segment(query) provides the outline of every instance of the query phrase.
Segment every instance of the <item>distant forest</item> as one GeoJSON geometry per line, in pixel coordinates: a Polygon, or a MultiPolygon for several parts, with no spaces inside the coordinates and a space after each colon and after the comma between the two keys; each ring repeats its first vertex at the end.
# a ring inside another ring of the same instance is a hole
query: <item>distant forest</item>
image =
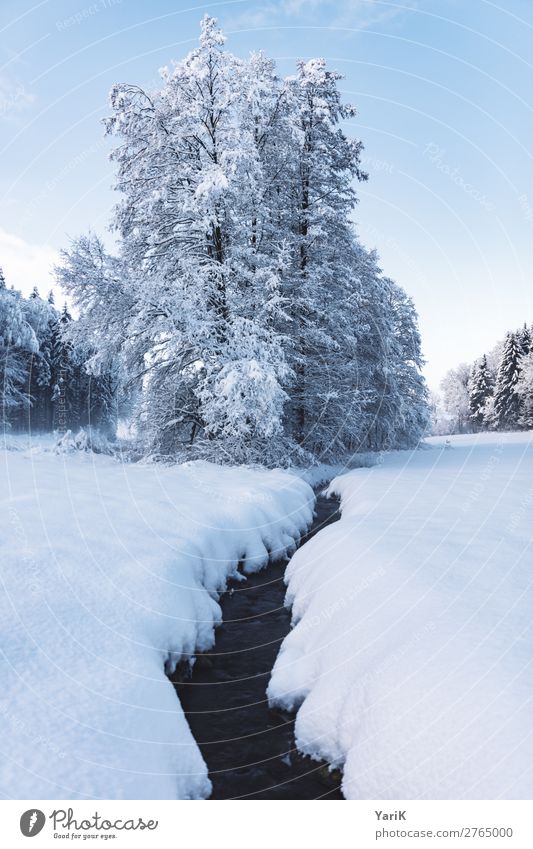
{"type": "Polygon", "coordinates": [[[433,407],[434,429],[436,433],[466,433],[487,430],[525,430],[533,428],[533,328],[525,324],[519,330],[507,333],[505,339],[471,365],[464,363],[448,372],[441,384],[442,401],[435,399],[433,407]]]}
{"type": "Polygon", "coordinates": [[[94,426],[107,435],[113,435],[116,420],[115,399],[116,385],[110,372],[93,375],[86,368],[92,352],[86,345],[74,345],[66,338],[72,319],[65,305],[60,311],[55,306],[52,291],[46,299],[41,298],[36,287],[28,298],[12,288],[7,288],[3,272],[0,267],[0,423],[9,430],[34,432],[55,430],[61,433],[69,429],[94,426]]]}

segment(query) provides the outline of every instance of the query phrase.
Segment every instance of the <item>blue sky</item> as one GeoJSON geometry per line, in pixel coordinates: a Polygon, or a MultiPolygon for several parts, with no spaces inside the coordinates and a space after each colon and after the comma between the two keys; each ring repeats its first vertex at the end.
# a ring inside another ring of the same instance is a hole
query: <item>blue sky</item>
{"type": "Polygon", "coordinates": [[[529,0],[344,0],[254,0],[211,3],[117,0],[2,0],[0,15],[0,261],[8,281],[27,290],[36,282],[44,292],[50,287],[49,266],[70,237],[91,228],[104,236],[115,196],[111,189],[113,174],[100,121],[107,112],[107,95],[113,82],[126,81],[150,87],[157,85],[158,69],[188,51],[196,41],[199,18],[207,11],[217,16],[228,37],[228,48],[241,55],[260,47],[277,59],[281,72],[291,73],[296,57],[322,56],[345,75],[342,90],[360,112],[346,130],[364,141],[369,182],[360,187],[357,223],[363,242],[378,249],[384,270],[412,294],[420,314],[428,382],[434,388],[448,368],[479,356],[510,328],[533,321],[533,66],[529,60],[533,35],[533,3],[529,0]]]}

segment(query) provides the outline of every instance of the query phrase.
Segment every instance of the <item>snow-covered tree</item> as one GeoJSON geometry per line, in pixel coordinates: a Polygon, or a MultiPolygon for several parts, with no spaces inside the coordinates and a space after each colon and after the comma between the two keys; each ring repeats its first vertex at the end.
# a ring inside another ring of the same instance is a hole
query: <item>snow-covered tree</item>
{"type": "Polygon", "coordinates": [[[42,300],[36,286],[28,298],[12,288],[8,289],[3,285],[0,289],[0,421],[4,427],[27,431],[38,431],[82,427],[90,424],[111,433],[117,383],[113,369],[103,367],[97,375],[90,373],[88,364],[94,352],[91,333],[84,337],[69,329],[78,323],[73,321],[65,305],[61,314],[56,310],[52,299],[42,300]]]}
{"type": "MultiPolygon", "coordinates": [[[[138,289],[142,291],[142,280],[138,272],[130,271],[125,260],[109,256],[101,240],[92,234],[73,240],[70,250],[61,251],[61,263],[56,269],[56,278],[79,313],[76,322],[66,323],[66,339],[75,346],[81,346],[89,340],[92,347],[96,350],[91,359],[91,364],[97,372],[110,364],[129,340],[131,348],[136,346],[136,340],[142,335],[143,327],[131,326],[140,309],[137,300],[139,296],[134,288],[135,276],[139,282],[138,289]]],[[[133,370],[134,361],[129,359],[128,364],[133,370]]]]}
{"type": "Polygon", "coordinates": [[[490,424],[487,414],[488,409],[487,405],[494,392],[494,378],[489,368],[486,355],[484,355],[481,360],[474,364],[470,378],[470,390],[469,399],[470,417],[476,427],[480,429],[490,424]]]}
{"type": "Polygon", "coordinates": [[[390,355],[389,366],[391,377],[390,384],[394,391],[396,407],[391,420],[391,433],[388,439],[390,447],[403,448],[413,445],[426,433],[429,425],[428,391],[421,373],[423,362],[417,313],[412,300],[400,287],[391,280],[386,280],[390,291],[389,300],[392,311],[392,319],[389,324],[392,329],[393,344],[390,355]]]}
{"type": "Polygon", "coordinates": [[[518,423],[521,428],[528,430],[533,428],[533,351],[522,359],[519,379],[517,385],[517,392],[520,398],[520,411],[518,423]]]}
{"type": "Polygon", "coordinates": [[[470,414],[470,379],[471,369],[467,363],[462,363],[455,369],[449,370],[441,383],[441,389],[443,393],[443,401],[446,412],[450,419],[450,433],[466,433],[471,431],[472,425],[470,414]]]}
{"type": "MultiPolygon", "coordinates": [[[[526,323],[515,332],[508,332],[504,340],[499,342],[472,365],[468,382],[466,375],[467,364],[462,364],[457,370],[449,372],[442,386],[445,391],[444,405],[446,409],[450,429],[461,432],[465,429],[464,416],[464,390],[468,383],[470,422],[476,430],[531,428],[533,404],[530,400],[530,389],[529,362],[533,352],[531,328],[526,323]]],[[[439,422],[433,425],[441,431],[443,426],[442,415],[439,413],[439,422]]]]}
{"type": "Polygon", "coordinates": [[[451,433],[451,418],[444,405],[442,393],[434,391],[430,393],[430,402],[431,434],[441,436],[446,435],[451,433]]]}
{"type": "Polygon", "coordinates": [[[26,392],[30,401],[27,416],[27,423],[31,430],[51,430],[53,422],[51,396],[52,373],[53,367],[52,359],[53,337],[54,327],[57,321],[57,312],[51,304],[41,299],[35,286],[33,291],[29,298],[23,301],[23,308],[26,319],[34,331],[38,346],[38,349],[27,356],[26,361],[27,378],[26,383],[26,392]]]}
{"type": "Polygon", "coordinates": [[[28,408],[30,402],[26,386],[27,372],[27,356],[38,351],[38,342],[34,329],[28,321],[24,311],[24,303],[20,293],[6,289],[5,284],[0,287],[0,422],[5,426],[10,424],[10,418],[28,408]]]}
{"type": "Polygon", "coordinates": [[[361,142],[347,139],[340,122],[355,115],[354,108],[342,102],[338,76],[321,59],[298,63],[297,74],[281,81],[271,60],[259,53],[242,60],[224,50],[224,37],[212,17],[204,16],[199,46],[163,74],[161,89],[150,92],[126,83],[113,87],[107,132],[115,137],[116,187],[122,194],[113,222],[119,236],[119,256],[109,257],[96,236],[81,237],[63,256],[58,278],[79,311],[79,319],[68,327],[68,337],[77,344],[89,339],[93,350],[88,369],[120,362],[122,391],[132,398],[138,432],[145,451],[174,456],[179,452],[241,461],[288,462],[301,456],[332,458],[357,450],[416,442],[425,426],[426,395],[420,372],[420,350],[415,309],[397,285],[383,277],[375,255],[358,244],[352,220],[356,199],[354,181],[367,177],[360,168],[361,142]]]}
{"type": "Polygon", "coordinates": [[[504,343],[501,361],[498,370],[494,392],[494,425],[498,430],[515,429],[519,424],[521,400],[518,390],[518,384],[521,368],[522,350],[515,333],[508,333],[504,343]]]}
{"type": "Polygon", "coordinates": [[[532,348],[532,337],[530,328],[524,323],[523,327],[517,331],[516,336],[517,342],[520,348],[521,352],[523,356],[527,356],[531,352],[532,348]]]}
{"type": "Polygon", "coordinates": [[[356,246],[349,218],[357,201],[352,180],[367,178],[360,166],[361,142],[348,139],[340,126],[341,120],[353,118],[356,113],[354,106],[343,104],[339,90],[340,75],[328,69],[322,58],[298,63],[297,74],[286,82],[288,106],[293,130],[287,157],[291,203],[289,207],[293,263],[287,274],[284,292],[289,303],[290,335],[292,342],[290,364],[296,376],[288,416],[295,441],[306,448],[321,455],[330,450],[338,450],[337,435],[346,422],[351,399],[346,394],[346,363],[350,362],[357,331],[352,312],[345,307],[357,292],[358,282],[355,276],[356,246]]]}
{"type": "Polygon", "coordinates": [[[238,444],[252,439],[267,440],[281,429],[280,414],[284,392],[280,383],[289,375],[275,323],[280,307],[278,272],[283,246],[269,252],[258,247],[266,226],[259,218],[270,219],[269,205],[257,203],[263,191],[261,151],[265,144],[250,111],[244,63],[223,49],[224,39],[213,18],[204,17],[199,47],[163,75],[163,89],[149,94],[134,86],[116,86],[112,93],[113,116],[108,122],[108,131],[123,139],[113,156],[117,164],[117,186],[125,197],[117,209],[115,223],[122,236],[125,261],[142,275],[142,284],[134,286],[136,318],[144,347],[138,350],[159,393],[165,388],[169,403],[164,430],[173,429],[177,445],[199,433],[209,440],[230,432],[238,444]],[[274,403],[255,415],[258,382],[271,393],[274,403]],[[238,386],[238,391],[227,393],[228,386],[238,386]]]}

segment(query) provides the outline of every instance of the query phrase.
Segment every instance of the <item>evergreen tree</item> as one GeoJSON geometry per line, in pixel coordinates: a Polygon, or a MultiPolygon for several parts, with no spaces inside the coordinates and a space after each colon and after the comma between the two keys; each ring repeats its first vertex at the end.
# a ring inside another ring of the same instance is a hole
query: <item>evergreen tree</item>
{"type": "Polygon", "coordinates": [[[521,401],[518,389],[518,383],[521,369],[522,349],[514,333],[508,333],[505,339],[502,356],[498,371],[494,394],[494,422],[497,429],[501,430],[518,428],[519,422],[521,401]]]}
{"type": "Polygon", "coordinates": [[[53,327],[57,319],[57,313],[53,306],[40,298],[36,286],[29,298],[23,302],[24,313],[28,322],[33,329],[38,343],[38,350],[28,355],[26,364],[27,374],[26,390],[29,401],[29,407],[27,413],[27,427],[33,431],[39,431],[50,430],[52,426],[52,345],[53,327]]]}
{"type": "Polygon", "coordinates": [[[79,369],[74,347],[68,338],[68,329],[72,319],[66,301],[52,328],[51,352],[53,427],[61,433],[85,423],[81,419],[79,369]]]}
{"type": "Polygon", "coordinates": [[[525,322],[523,326],[516,334],[518,343],[523,356],[527,356],[532,350],[532,339],[530,330],[525,322]]]}
{"type": "Polygon", "coordinates": [[[24,302],[19,292],[6,289],[5,284],[0,289],[0,421],[4,427],[18,422],[28,408],[30,403],[27,387],[27,357],[38,350],[37,337],[24,312],[24,302]]]}
{"type": "Polygon", "coordinates": [[[56,310],[51,299],[42,300],[36,287],[27,299],[18,292],[7,288],[3,285],[0,289],[0,422],[6,427],[27,431],[43,431],[93,425],[112,433],[114,429],[116,378],[113,371],[99,366],[98,375],[90,376],[87,366],[94,352],[80,333],[76,343],[68,331],[73,322],[65,304],[61,315],[56,310]]]}
{"type": "Polygon", "coordinates": [[[481,429],[489,424],[487,417],[487,402],[494,392],[494,379],[488,365],[485,354],[480,361],[474,364],[471,375],[469,400],[470,416],[477,429],[481,429]]]}
{"type": "Polygon", "coordinates": [[[403,448],[411,446],[425,435],[429,426],[429,404],[428,391],[421,373],[423,362],[417,313],[412,300],[403,290],[389,279],[387,283],[390,290],[390,305],[392,309],[392,320],[389,325],[394,343],[390,354],[389,365],[391,375],[390,386],[394,389],[395,407],[390,418],[391,425],[387,443],[392,448],[403,448]]]}
{"type": "Polygon", "coordinates": [[[521,372],[517,387],[520,398],[520,409],[519,424],[521,428],[528,430],[533,429],[533,352],[529,353],[521,362],[521,372]]]}

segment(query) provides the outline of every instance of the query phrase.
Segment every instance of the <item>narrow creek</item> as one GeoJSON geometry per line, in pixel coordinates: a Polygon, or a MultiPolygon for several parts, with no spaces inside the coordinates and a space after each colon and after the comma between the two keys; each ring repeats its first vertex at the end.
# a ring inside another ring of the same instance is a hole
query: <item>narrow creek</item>
{"type": "MultiPolygon", "coordinates": [[[[299,755],[294,742],[294,717],[283,712],[270,710],[264,694],[282,641],[290,629],[290,612],[284,608],[285,587],[283,579],[287,561],[281,561],[240,583],[236,582],[222,598],[223,623],[216,631],[216,644],[211,652],[199,657],[190,678],[183,680],[176,674],[173,681],[193,734],[206,761],[213,786],[212,799],[249,798],[260,799],[343,799],[339,789],[340,777],[336,772],[330,773],[326,766],[299,755]]],[[[304,543],[322,528],[339,518],[338,502],[319,496],[316,503],[316,518],[300,544],[304,543]]]]}

